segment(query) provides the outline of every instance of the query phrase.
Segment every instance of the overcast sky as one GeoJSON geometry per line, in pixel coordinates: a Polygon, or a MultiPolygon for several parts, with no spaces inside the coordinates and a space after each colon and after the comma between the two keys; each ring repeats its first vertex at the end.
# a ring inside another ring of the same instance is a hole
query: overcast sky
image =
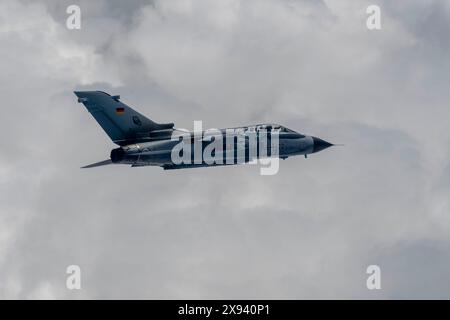
{"type": "Polygon", "coordinates": [[[2,104],[0,127],[0,298],[437,298],[450,298],[450,128],[450,3],[444,0],[376,1],[347,0],[161,1],[35,1],[1,0],[0,5],[0,93],[2,104]],[[297,156],[281,162],[278,175],[260,176],[258,166],[238,166],[168,171],[155,167],[133,168],[117,165],[81,171],[80,166],[106,159],[114,145],[81,104],[77,103],[73,90],[99,90],[121,95],[122,100],[157,122],[174,122],[177,127],[193,129],[193,120],[202,120],[205,128],[219,128],[266,122],[280,123],[292,129],[336,143],[345,143],[345,147],[327,149],[306,159],[297,156]],[[66,290],[66,267],[75,264],[82,268],[82,290],[66,290]],[[381,6],[381,30],[369,31],[366,26],[366,7],[372,3],[381,6]],[[66,7],[77,3],[82,10],[81,30],[66,29],[66,7]],[[372,264],[380,265],[382,290],[366,289],[366,267],[372,264]]]}

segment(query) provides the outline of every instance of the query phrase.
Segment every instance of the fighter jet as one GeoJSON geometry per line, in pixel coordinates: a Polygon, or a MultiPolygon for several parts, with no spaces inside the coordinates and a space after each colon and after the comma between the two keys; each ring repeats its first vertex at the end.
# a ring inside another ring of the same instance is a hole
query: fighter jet
{"type": "Polygon", "coordinates": [[[302,155],[306,158],[308,154],[316,153],[334,145],[317,137],[305,135],[277,124],[269,123],[233,128],[199,131],[191,131],[174,128],[174,123],[156,123],[122,102],[119,95],[113,95],[100,91],[74,91],[79,103],[83,104],[113,142],[119,146],[111,151],[109,159],[82,167],[90,168],[114,164],[127,164],[133,167],[150,166],[158,166],[167,170],[248,163],[259,159],[274,157],[285,159],[292,156],[302,155]],[[207,147],[213,143],[216,148],[207,147]],[[208,156],[204,156],[206,150],[209,150],[208,156]],[[196,157],[200,153],[201,159],[196,157]],[[198,153],[196,148],[201,149],[198,153]],[[184,160],[179,161],[180,157],[184,160]]]}

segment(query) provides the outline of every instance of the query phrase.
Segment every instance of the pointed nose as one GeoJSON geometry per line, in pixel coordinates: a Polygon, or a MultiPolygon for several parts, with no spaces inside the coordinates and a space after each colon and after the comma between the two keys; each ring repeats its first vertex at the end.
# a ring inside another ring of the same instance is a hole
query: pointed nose
{"type": "Polygon", "coordinates": [[[334,145],[326,141],[316,137],[312,137],[314,144],[313,149],[313,153],[318,152],[327,148],[331,146],[333,146],[334,145]]]}

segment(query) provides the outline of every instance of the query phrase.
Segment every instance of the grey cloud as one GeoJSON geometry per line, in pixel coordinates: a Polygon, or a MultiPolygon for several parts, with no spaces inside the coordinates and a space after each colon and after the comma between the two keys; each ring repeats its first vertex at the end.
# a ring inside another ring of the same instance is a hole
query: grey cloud
{"type": "Polygon", "coordinates": [[[381,2],[384,28],[376,34],[365,30],[365,2],[264,1],[195,2],[184,6],[179,1],[161,2],[79,2],[84,19],[82,31],[67,31],[64,24],[66,2],[4,2],[0,17],[1,65],[0,88],[3,108],[0,165],[0,296],[6,298],[368,298],[448,297],[447,281],[449,261],[445,253],[448,246],[448,167],[450,154],[441,147],[448,140],[447,80],[448,64],[433,58],[447,52],[444,33],[434,34],[448,24],[448,12],[437,1],[412,3],[404,12],[390,1],[381,2]],[[122,100],[157,121],[174,121],[178,127],[191,129],[193,120],[203,119],[205,127],[222,127],[266,121],[280,122],[294,129],[344,144],[306,159],[294,158],[281,161],[280,173],[272,177],[260,176],[257,167],[247,166],[167,172],[154,168],[112,167],[80,171],[79,166],[107,158],[112,144],[71,92],[76,89],[95,89],[122,95],[122,100]],[[65,289],[65,268],[70,264],[81,265],[83,290],[74,293],[65,289]],[[383,290],[376,292],[366,290],[366,266],[377,263],[382,267],[383,290]],[[425,10],[432,18],[416,19],[425,10]]]}

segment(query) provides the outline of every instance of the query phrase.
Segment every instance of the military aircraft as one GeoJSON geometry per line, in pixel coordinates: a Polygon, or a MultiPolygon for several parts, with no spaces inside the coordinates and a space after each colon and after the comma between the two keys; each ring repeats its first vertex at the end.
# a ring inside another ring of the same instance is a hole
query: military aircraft
{"type": "Polygon", "coordinates": [[[120,101],[120,96],[110,94],[100,91],[74,91],[79,103],[83,104],[114,143],[121,147],[111,150],[110,159],[88,165],[81,168],[89,168],[113,164],[127,164],[133,167],[150,166],[158,166],[166,170],[247,163],[263,158],[274,157],[285,159],[292,156],[309,154],[318,152],[334,145],[317,137],[304,135],[280,125],[270,123],[234,128],[190,132],[186,130],[174,128],[174,123],[156,123],[120,101]],[[215,144],[216,148],[210,148],[209,158],[204,156],[204,152],[210,144],[215,144]],[[196,148],[200,148],[201,159],[196,158],[196,148]],[[184,161],[174,160],[174,154],[182,157],[184,161]],[[276,145],[272,142],[277,140],[276,145]]]}

